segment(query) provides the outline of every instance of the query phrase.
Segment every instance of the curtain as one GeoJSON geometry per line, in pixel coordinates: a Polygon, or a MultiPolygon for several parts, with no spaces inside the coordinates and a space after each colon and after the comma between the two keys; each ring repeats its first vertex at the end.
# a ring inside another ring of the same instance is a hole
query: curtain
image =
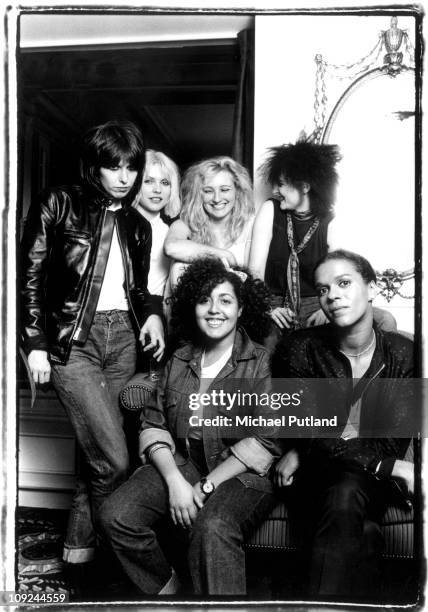
{"type": "Polygon", "coordinates": [[[254,131],[254,71],[254,29],[247,29],[239,32],[238,39],[240,55],[240,72],[235,105],[234,118],[232,150],[232,157],[247,168],[252,176],[253,170],[253,153],[254,131]]]}

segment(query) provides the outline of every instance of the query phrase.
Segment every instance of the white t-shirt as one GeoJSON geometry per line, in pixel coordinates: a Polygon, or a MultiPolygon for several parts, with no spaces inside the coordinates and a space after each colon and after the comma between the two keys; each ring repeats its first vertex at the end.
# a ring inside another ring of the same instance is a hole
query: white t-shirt
{"type": "Polygon", "coordinates": [[[169,275],[170,265],[170,259],[164,254],[164,243],[169,227],[161,218],[159,215],[150,221],[152,229],[152,246],[150,260],[150,268],[148,278],[148,289],[151,294],[163,296],[165,285],[169,275]]]}
{"type": "MultiPolygon", "coordinates": [[[[204,366],[204,362],[205,352],[202,356],[201,365],[201,381],[199,389],[199,394],[205,393],[209,387],[211,383],[222,369],[229,359],[232,353],[233,345],[231,345],[211,366],[204,366]]],[[[189,438],[198,439],[202,438],[202,427],[191,427],[189,431],[189,438]]],[[[197,410],[193,411],[192,414],[200,418],[203,418],[203,406],[200,404],[197,410]]]]}
{"type": "MultiPolygon", "coordinates": [[[[121,310],[127,311],[129,307],[124,286],[125,280],[125,275],[121,251],[117,233],[117,227],[115,225],[103,281],[96,309],[98,311],[121,310]]],[[[118,208],[113,205],[107,210],[114,210],[118,208]]]]}
{"type": "MultiPolygon", "coordinates": [[[[208,366],[204,366],[205,353],[203,353],[201,361],[201,386],[202,388],[204,379],[208,379],[208,387],[210,383],[218,374],[227,362],[230,357],[232,353],[233,345],[231,345],[212,365],[208,366]]],[[[200,389],[200,393],[206,392],[200,389]]]]}
{"type": "Polygon", "coordinates": [[[228,249],[235,257],[238,266],[244,266],[248,264],[245,260],[245,256],[247,248],[251,243],[252,234],[252,230],[254,222],[254,216],[252,216],[247,222],[243,229],[241,234],[232,246],[228,247],[228,249]]]}

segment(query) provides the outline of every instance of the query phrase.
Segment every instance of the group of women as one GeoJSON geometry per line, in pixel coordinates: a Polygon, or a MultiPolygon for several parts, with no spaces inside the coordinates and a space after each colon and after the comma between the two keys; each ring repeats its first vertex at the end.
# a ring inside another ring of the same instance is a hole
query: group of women
{"type": "MultiPolygon", "coordinates": [[[[191,166],[184,174],[181,184],[181,201],[179,189],[180,179],[178,169],[174,162],[165,155],[151,150],[147,151],[143,185],[134,205],[152,224],[153,238],[149,290],[157,295],[162,295],[167,302],[185,265],[198,257],[210,255],[226,261],[228,266],[247,266],[253,275],[265,282],[271,293],[270,315],[273,324],[264,343],[271,354],[288,330],[326,323],[327,319],[320,308],[312,277],[314,264],[330,250],[341,246],[334,230],[334,212],[335,194],[338,178],[336,167],[341,157],[337,146],[300,141],[295,144],[272,147],[260,171],[273,194],[261,205],[256,216],[251,179],[247,170],[230,157],[220,157],[204,160],[191,166]],[[151,278],[155,275],[160,281],[153,285],[151,278]]],[[[380,319],[383,329],[396,330],[394,318],[388,312],[375,310],[376,319],[380,319]]]]}
{"type": "Polygon", "coordinates": [[[146,156],[143,185],[134,205],[151,222],[155,247],[152,245],[151,266],[148,289],[164,297],[166,302],[186,264],[198,257],[210,255],[223,259],[231,266],[248,266],[254,215],[254,207],[251,180],[246,169],[229,157],[221,157],[205,160],[192,166],[185,172],[181,184],[182,207],[178,190],[180,179],[176,165],[163,153],[148,150],[146,156]],[[151,277],[156,274],[163,282],[152,286],[151,277]],[[161,276],[159,269],[160,264],[163,271],[161,276]]]}
{"type": "MultiPolygon", "coordinates": [[[[230,157],[220,157],[204,160],[191,166],[184,174],[181,184],[181,205],[179,190],[180,179],[177,167],[166,155],[151,150],[147,151],[143,185],[135,203],[138,210],[151,222],[155,244],[152,249],[149,289],[160,295],[165,291],[169,296],[184,265],[197,257],[209,255],[225,260],[229,266],[249,266],[253,274],[267,283],[274,296],[272,318],[280,329],[295,327],[298,320],[304,325],[306,312],[312,313],[308,301],[314,306],[315,295],[311,279],[313,264],[328,251],[329,240],[327,229],[333,217],[334,193],[337,180],[335,165],[340,158],[337,147],[300,142],[295,145],[275,147],[263,168],[267,182],[271,185],[273,196],[261,206],[256,219],[251,179],[247,170],[230,157]],[[289,284],[287,267],[292,265],[301,267],[300,274],[294,275],[296,285],[302,276],[302,287],[289,284]],[[155,273],[163,283],[151,284],[151,278],[155,273]],[[169,280],[167,266],[172,263],[169,280]]],[[[323,322],[326,320],[311,318],[309,322],[323,322]]]]}
{"type": "MultiPolygon", "coordinates": [[[[140,337],[147,351],[160,361],[164,344],[153,321],[163,311],[172,342],[156,391],[141,412],[140,453],[143,464],[128,478],[121,475],[92,507],[92,518],[100,541],[112,549],[129,579],[145,594],[171,594],[179,590],[179,580],[158,540],[158,527],[168,525],[168,536],[186,539],[188,567],[194,594],[237,596],[246,594],[244,541],[275,505],[274,485],[290,486],[299,463],[295,449],[286,448],[275,428],[265,427],[230,434],[225,427],[204,425],[220,413],[214,403],[197,406],[195,426],[189,427],[189,396],[223,389],[233,380],[245,381],[249,393],[269,393],[271,382],[271,365],[277,346],[288,347],[288,332],[329,321],[335,325],[339,316],[319,298],[326,292],[313,275],[329,249],[339,153],[336,146],[300,142],[271,149],[262,171],[273,191],[256,215],[249,172],[231,157],[218,157],[198,162],[185,171],[181,184],[177,165],[161,152],[146,150],[144,163],[125,146],[122,132],[120,148],[108,139],[110,159],[101,152],[100,135],[96,143],[98,160],[92,173],[101,178],[96,187],[107,197],[108,210],[117,211],[115,202],[124,202],[141,178],[137,194],[127,201],[151,227],[152,240],[145,301],[151,304],[140,337]]],[[[356,264],[342,251],[329,263],[330,267],[345,259],[349,265],[345,273],[356,276],[361,309],[347,325],[339,335],[341,343],[354,350],[350,356],[369,355],[375,344],[372,333],[373,278],[362,277],[356,264]]],[[[98,444],[93,436],[85,449],[93,488],[105,465],[93,453],[98,444]]],[[[29,229],[26,242],[34,267],[40,259],[38,244],[29,229]]],[[[126,242],[118,224],[118,237],[124,263],[123,250],[136,251],[130,229],[126,242]]],[[[49,209],[50,231],[58,231],[63,218],[51,221],[59,206],[49,209]]],[[[41,381],[41,369],[32,350],[29,359],[34,376],[41,381]]],[[[111,302],[95,316],[123,313],[123,307],[111,308],[111,302]]],[[[125,265],[125,284],[138,275],[135,260],[130,271],[125,265]]],[[[58,382],[59,396],[70,413],[67,402],[58,382]]],[[[98,358],[97,369],[104,370],[104,357],[98,358]]],[[[248,410],[256,416],[260,413],[257,404],[248,410]]],[[[108,275],[113,243],[104,272],[108,275]]],[[[117,414],[117,391],[111,399],[117,414]]],[[[94,402],[84,410],[98,411],[94,402]]],[[[132,287],[127,296],[132,311],[132,287]]],[[[93,263],[95,270],[100,254],[99,249],[93,263]]],[[[84,436],[92,436],[89,424],[84,436]]]]}

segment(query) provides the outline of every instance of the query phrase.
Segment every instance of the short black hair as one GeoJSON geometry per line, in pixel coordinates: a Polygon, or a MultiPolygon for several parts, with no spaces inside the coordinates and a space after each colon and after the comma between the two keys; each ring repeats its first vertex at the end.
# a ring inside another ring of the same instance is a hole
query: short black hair
{"type": "Polygon", "coordinates": [[[269,148],[269,153],[267,159],[259,169],[264,178],[270,185],[278,184],[283,178],[299,190],[304,182],[310,185],[309,195],[312,212],[317,216],[324,217],[332,213],[335,201],[338,178],[336,167],[341,158],[338,146],[331,144],[318,144],[302,140],[292,144],[286,144],[269,148]]]}
{"type": "Polygon", "coordinates": [[[345,260],[351,262],[356,270],[367,284],[377,281],[376,273],[369,261],[359,254],[343,249],[339,249],[326,253],[316,264],[313,271],[313,281],[315,278],[315,271],[323,264],[332,260],[345,260]]]}
{"type": "Polygon", "coordinates": [[[109,168],[117,165],[122,161],[131,164],[138,172],[137,179],[126,199],[132,201],[140,188],[145,164],[145,148],[142,135],[138,127],[130,121],[118,120],[112,120],[100,125],[95,126],[89,129],[82,138],[81,151],[80,172],[81,178],[85,184],[97,189],[102,189],[99,176],[99,171],[101,167],[109,168]]]}
{"type": "Polygon", "coordinates": [[[239,323],[254,341],[261,342],[269,332],[271,321],[269,316],[270,304],[270,294],[265,284],[260,280],[252,276],[247,269],[235,266],[234,270],[244,271],[247,277],[245,283],[232,269],[227,269],[221,260],[213,256],[208,256],[195,259],[185,270],[179,279],[171,298],[172,308],[171,325],[174,337],[197,344],[200,340],[200,333],[196,323],[195,310],[196,304],[204,297],[209,296],[214,288],[225,281],[229,281],[233,287],[242,311],[239,323]]]}

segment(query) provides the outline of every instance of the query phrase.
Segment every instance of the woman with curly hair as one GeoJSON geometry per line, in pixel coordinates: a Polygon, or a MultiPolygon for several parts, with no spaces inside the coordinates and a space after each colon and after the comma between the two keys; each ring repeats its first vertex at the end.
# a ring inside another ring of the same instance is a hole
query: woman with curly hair
{"type": "Polygon", "coordinates": [[[264,178],[272,187],[273,196],[261,206],[254,224],[252,247],[250,257],[250,268],[259,278],[263,278],[275,296],[271,316],[275,326],[270,337],[274,345],[284,331],[326,322],[319,308],[316,292],[312,282],[312,273],[316,262],[327,253],[331,240],[329,225],[332,219],[338,175],[335,167],[340,158],[338,146],[299,141],[297,143],[272,147],[269,156],[261,168],[264,178]]]}
{"type": "Polygon", "coordinates": [[[197,257],[212,255],[226,259],[231,266],[248,264],[254,213],[253,193],[251,180],[246,169],[232,158],[224,156],[204,160],[191,166],[184,174],[181,187],[183,206],[180,219],[172,225],[165,241],[165,251],[167,256],[180,263],[172,269],[170,285],[175,286],[178,277],[185,267],[181,263],[189,263],[197,257]]]}
{"type": "MultiPolygon", "coordinates": [[[[268,293],[263,283],[242,271],[232,270],[216,257],[200,258],[189,265],[180,278],[173,296],[172,322],[185,340],[168,361],[154,399],[143,410],[140,434],[140,455],[146,463],[102,506],[101,528],[130,579],[146,594],[171,594],[177,592],[178,580],[158,542],[155,529],[167,520],[168,534],[186,533],[189,545],[188,562],[195,594],[241,595],[246,593],[244,541],[270,511],[275,502],[269,474],[271,465],[280,454],[274,427],[244,428],[236,425],[234,410],[219,399],[225,388],[233,392],[268,393],[270,388],[269,358],[265,349],[251,340],[248,334],[263,336],[270,324],[268,293]]],[[[245,415],[260,416],[262,407],[246,404],[245,415]]]]}

